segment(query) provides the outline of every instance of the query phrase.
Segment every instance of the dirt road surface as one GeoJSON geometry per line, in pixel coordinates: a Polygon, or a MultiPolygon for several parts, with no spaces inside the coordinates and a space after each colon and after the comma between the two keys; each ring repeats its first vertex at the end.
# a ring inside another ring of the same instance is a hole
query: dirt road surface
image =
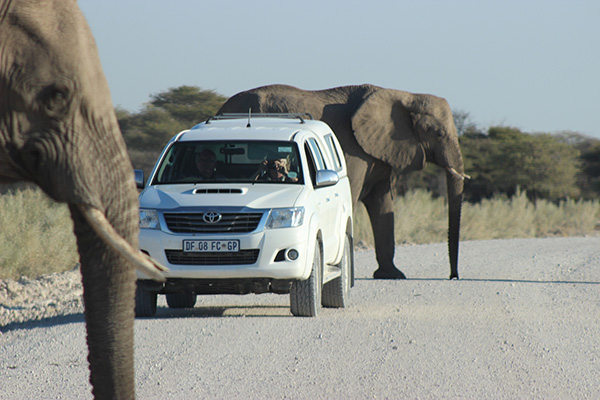
{"type": "MultiPolygon", "coordinates": [[[[192,310],[168,310],[162,296],[156,318],[136,320],[136,366],[137,396],[141,399],[468,399],[597,399],[600,380],[600,237],[579,238],[525,239],[463,242],[460,248],[460,280],[450,281],[446,244],[397,247],[395,262],[410,279],[406,281],[381,281],[370,279],[376,265],[373,250],[356,252],[356,283],[347,309],[323,309],[317,318],[292,318],[287,295],[203,296],[192,310]]],[[[66,314],[4,325],[0,338],[0,399],[91,399],[86,356],[85,327],[81,310],[66,314]]]]}

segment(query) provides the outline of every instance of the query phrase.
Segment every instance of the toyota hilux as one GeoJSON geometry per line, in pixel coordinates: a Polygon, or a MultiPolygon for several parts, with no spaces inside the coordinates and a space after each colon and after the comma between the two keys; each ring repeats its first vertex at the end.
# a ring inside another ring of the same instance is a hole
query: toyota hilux
{"type": "Polygon", "coordinates": [[[136,170],[136,182],[140,189],[140,249],[168,268],[165,282],[159,283],[138,272],[136,296],[136,315],[149,317],[156,313],[158,294],[165,295],[169,308],[194,308],[198,295],[268,293],[289,294],[291,314],[298,316],[317,316],[320,306],[345,308],[354,277],[352,201],[344,156],[338,141],[328,125],[307,115],[296,114],[236,115],[215,116],[174,136],[165,147],[146,183],[142,171],[136,170]]]}

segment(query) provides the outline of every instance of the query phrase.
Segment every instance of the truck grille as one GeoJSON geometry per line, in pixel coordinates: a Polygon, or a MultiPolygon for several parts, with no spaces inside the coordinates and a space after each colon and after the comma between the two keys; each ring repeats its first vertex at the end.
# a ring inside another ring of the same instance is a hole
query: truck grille
{"type": "Polygon", "coordinates": [[[208,223],[203,218],[205,213],[165,213],[164,216],[169,230],[176,233],[245,233],[254,231],[257,227],[262,217],[263,213],[222,213],[221,219],[215,223],[208,223]]]}
{"type": "Polygon", "coordinates": [[[180,250],[164,250],[169,263],[177,265],[240,265],[253,264],[257,261],[259,253],[259,249],[249,249],[231,253],[216,252],[202,253],[187,253],[180,250]]]}

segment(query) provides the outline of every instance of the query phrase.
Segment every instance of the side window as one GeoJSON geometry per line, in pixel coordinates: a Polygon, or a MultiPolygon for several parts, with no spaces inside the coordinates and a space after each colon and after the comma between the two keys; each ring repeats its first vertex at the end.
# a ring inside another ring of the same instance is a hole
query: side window
{"type": "Polygon", "coordinates": [[[306,142],[304,148],[304,152],[305,150],[307,164],[309,171],[311,181],[313,185],[315,185],[316,179],[316,174],[317,168],[315,164],[314,157],[308,142],[306,142]]]}
{"type": "Polygon", "coordinates": [[[308,143],[312,152],[315,164],[316,164],[317,170],[321,170],[326,169],[322,154],[317,142],[314,138],[310,138],[309,140],[308,138],[308,143]]]}
{"type": "Polygon", "coordinates": [[[335,171],[339,172],[342,168],[340,157],[337,149],[333,140],[333,136],[330,134],[325,137],[325,139],[331,155],[334,162],[335,171]]]}

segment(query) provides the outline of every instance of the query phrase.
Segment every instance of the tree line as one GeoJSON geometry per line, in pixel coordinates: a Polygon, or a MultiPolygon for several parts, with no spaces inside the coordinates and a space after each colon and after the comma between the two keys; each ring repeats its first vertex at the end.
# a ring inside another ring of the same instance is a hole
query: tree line
{"type": "MultiPolygon", "coordinates": [[[[531,199],[545,199],[555,201],[568,198],[577,199],[596,199],[600,197],[600,141],[574,132],[550,133],[526,133],[515,127],[493,126],[483,130],[471,121],[467,112],[457,110],[454,115],[466,172],[471,178],[465,183],[465,199],[474,202],[497,195],[511,196],[518,192],[526,192],[531,199]]],[[[143,169],[148,175],[164,146],[174,135],[199,123],[214,115],[227,98],[211,90],[204,90],[195,86],[180,86],[152,96],[141,111],[134,113],[117,108],[117,117],[135,169],[143,169]]],[[[443,195],[445,172],[429,165],[425,170],[404,175],[398,174],[393,183],[399,193],[411,188],[425,188],[436,194],[443,195]]]]}

